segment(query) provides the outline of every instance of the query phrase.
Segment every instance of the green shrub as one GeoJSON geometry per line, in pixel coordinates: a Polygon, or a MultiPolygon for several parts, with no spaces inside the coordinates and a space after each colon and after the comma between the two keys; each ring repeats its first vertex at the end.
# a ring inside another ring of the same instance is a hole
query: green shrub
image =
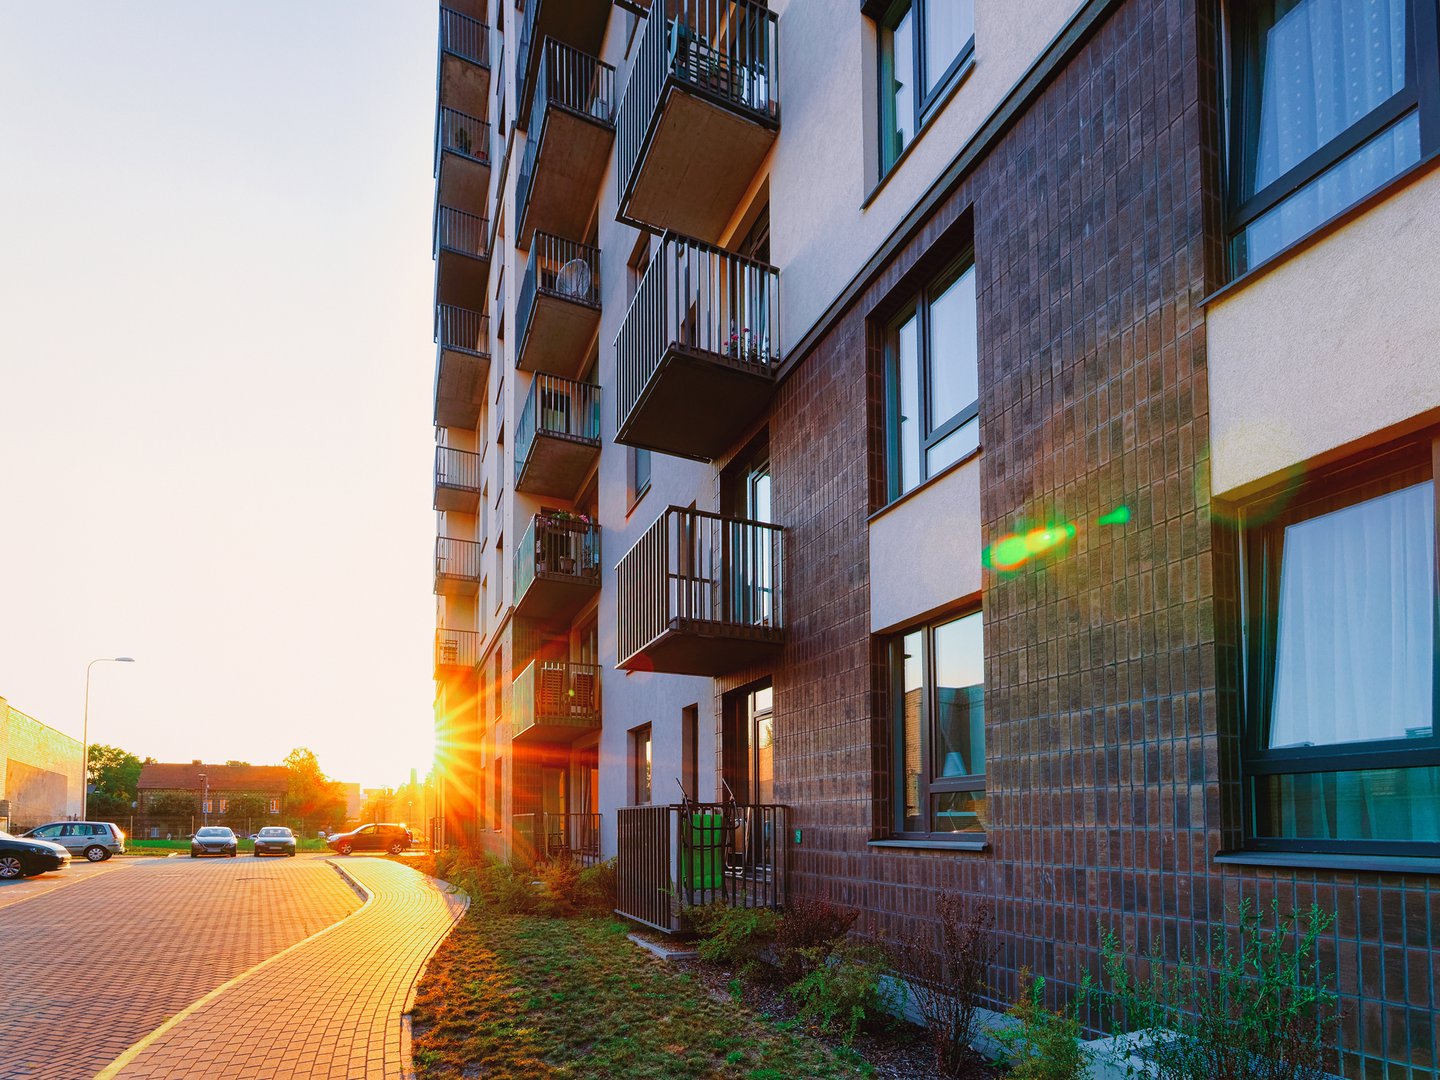
{"type": "Polygon", "coordinates": [[[829,1031],[839,1031],[843,1044],[849,1047],[862,1024],[891,1016],[903,1006],[897,983],[886,978],[889,967],[887,954],[875,945],[843,941],[830,945],[815,946],[802,950],[807,973],[784,992],[797,1001],[802,1020],[818,1024],[829,1031]]]}
{"type": "Polygon", "coordinates": [[[730,907],[720,902],[687,908],[685,913],[690,926],[702,937],[696,948],[700,958],[708,963],[737,967],[746,975],[756,973],[764,951],[775,939],[780,923],[779,914],[767,908],[730,907]]]}
{"type": "Polygon", "coordinates": [[[576,885],[578,905],[582,910],[596,914],[610,914],[617,904],[617,877],[615,860],[611,859],[584,868],[579,873],[576,885]]]}
{"type": "Polygon", "coordinates": [[[971,1045],[978,1031],[978,1016],[989,987],[989,971],[996,953],[991,909],[983,900],[971,902],[958,892],[940,892],[937,904],[938,921],[936,936],[928,941],[917,935],[904,945],[901,954],[906,976],[933,1046],[936,1070],[946,1077],[960,1077],[976,1072],[980,1057],[971,1045]]]}
{"type": "Polygon", "coordinates": [[[823,960],[832,946],[845,937],[856,920],[858,913],[841,909],[823,900],[808,900],[802,898],[789,903],[781,918],[774,943],[781,981],[788,985],[797,982],[813,970],[816,954],[823,960]]]}
{"type": "Polygon", "coordinates": [[[998,1030],[994,1034],[1005,1050],[1009,1061],[1008,1080],[1080,1080],[1085,1074],[1087,1059],[1081,1047],[1081,1025],[1079,1019],[1079,1005],[1089,994],[1088,977],[1075,1001],[1064,1013],[1053,1012],[1044,1006],[1044,977],[1031,980],[1029,969],[1021,969],[1021,995],[1007,1013],[1018,1021],[1015,1026],[998,1030]]]}
{"type": "Polygon", "coordinates": [[[1144,1050],[1154,1075],[1161,1080],[1317,1080],[1324,1075],[1329,1044],[1338,1021],[1332,977],[1322,970],[1318,954],[1318,941],[1333,924],[1334,916],[1316,907],[1282,916],[1277,902],[1264,920],[1247,900],[1239,906],[1234,934],[1238,947],[1222,927],[1211,936],[1203,957],[1168,961],[1157,953],[1149,956],[1148,973],[1142,978],[1132,973],[1122,948],[1112,931],[1102,932],[1103,968],[1111,987],[1101,998],[1110,1006],[1115,1032],[1148,1030],[1172,1033],[1144,1050]]]}

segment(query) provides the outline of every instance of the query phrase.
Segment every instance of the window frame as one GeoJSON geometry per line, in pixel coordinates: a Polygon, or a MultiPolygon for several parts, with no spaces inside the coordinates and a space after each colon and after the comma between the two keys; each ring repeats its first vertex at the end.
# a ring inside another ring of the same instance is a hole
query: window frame
{"type": "MultiPolygon", "coordinates": [[[[973,59],[976,39],[973,0],[963,0],[970,4],[971,34],[954,58],[936,80],[932,90],[926,91],[925,43],[928,26],[928,6],[933,0],[895,0],[875,18],[876,40],[876,85],[878,112],[879,158],[879,177],[885,177],[900,163],[909,147],[913,145],[941,102],[948,94],[973,59]],[[914,30],[912,34],[912,63],[916,78],[912,96],[915,129],[903,147],[894,147],[894,119],[887,100],[886,86],[887,54],[893,54],[893,30],[908,9],[914,13],[914,30]]],[[[940,0],[946,3],[962,2],[962,0],[940,0]]]]}
{"type": "MultiPolygon", "coordinates": [[[[931,795],[967,792],[985,792],[987,771],[964,777],[936,778],[934,761],[937,681],[936,676],[934,638],[938,628],[971,616],[981,616],[983,644],[983,603],[972,603],[926,621],[886,635],[884,644],[888,679],[887,691],[891,718],[889,745],[892,763],[890,782],[890,796],[892,801],[888,837],[894,839],[972,845],[989,837],[984,821],[981,830],[966,832],[935,831],[931,795]],[[904,826],[905,813],[903,652],[905,637],[920,633],[922,644],[921,670],[920,759],[922,765],[917,800],[923,811],[926,830],[907,830],[904,826]]],[[[984,655],[982,643],[982,673],[984,655]]]]}
{"type": "Polygon", "coordinates": [[[1420,163],[1440,152],[1440,17],[1435,0],[1405,0],[1406,74],[1404,87],[1260,190],[1246,197],[1247,177],[1253,174],[1255,148],[1259,127],[1259,87],[1262,74],[1259,7],[1230,0],[1225,4],[1221,27],[1224,62],[1222,97],[1225,105],[1226,165],[1225,251],[1228,276],[1231,280],[1272,260],[1391,184],[1413,166],[1402,170],[1270,256],[1241,265],[1237,249],[1245,229],[1415,111],[1419,118],[1420,163]]]}
{"type": "Polygon", "coordinates": [[[1285,527],[1358,505],[1427,480],[1433,484],[1436,503],[1434,550],[1436,563],[1431,600],[1434,641],[1440,644],[1440,430],[1433,430],[1358,461],[1350,461],[1307,482],[1278,512],[1274,511],[1276,496],[1258,498],[1241,508],[1238,540],[1240,577],[1242,706],[1240,772],[1245,848],[1260,851],[1410,856],[1440,856],[1440,843],[1424,841],[1257,837],[1257,805],[1255,781],[1264,777],[1419,767],[1440,767],[1440,658],[1432,666],[1432,733],[1426,738],[1376,740],[1278,749],[1263,746],[1270,728],[1275,680],[1279,589],[1285,527]]]}
{"type": "Polygon", "coordinates": [[[640,806],[653,805],[654,798],[653,741],[653,724],[645,723],[629,730],[630,760],[630,795],[634,805],[640,806]],[[641,791],[640,778],[642,771],[648,765],[648,772],[644,802],[640,800],[641,791]]]}
{"type": "Polygon", "coordinates": [[[932,350],[930,309],[935,299],[959,282],[966,272],[978,271],[973,246],[935,275],[884,324],[884,342],[886,505],[897,501],[922,486],[935,476],[969,458],[979,450],[978,431],[976,448],[931,474],[928,462],[928,452],[979,415],[979,295],[977,286],[976,317],[977,339],[975,343],[977,371],[977,398],[933,429],[929,428],[931,411],[930,360],[932,350]],[[918,474],[915,484],[907,490],[903,487],[901,431],[898,332],[913,315],[918,321],[916,370],[918,403],[918,474]]]}

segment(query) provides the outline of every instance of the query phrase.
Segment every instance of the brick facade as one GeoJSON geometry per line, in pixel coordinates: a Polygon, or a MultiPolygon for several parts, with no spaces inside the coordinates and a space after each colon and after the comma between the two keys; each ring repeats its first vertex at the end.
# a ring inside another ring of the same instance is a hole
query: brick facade
{"type": "Polygon", "coordinates": [[[78,817],[81,811],[83,788],[83,748],[80,742],[10,706],[4,697],[0,697],[0,798],[10,801],[10,820],[12,828],[19,831],[53,820],[78,817]]]}
{"type": "Polygon", "coordinates": [[[135,820],[135,837],[187,835],[202,823],[229,826],[238,833],[285,821],[289,771],[285,766],[220,765],[155,763],[143,765],[138,784],[139,807],[135,820]],[[189,812],[177,814],[169,804],[189,803],[189,812]],[[207,793],[212,805],[207,816],[203,804],[207,793]],[[247,812],[247,803],[255,804],[249,808],[260,812],[247,812]]]}

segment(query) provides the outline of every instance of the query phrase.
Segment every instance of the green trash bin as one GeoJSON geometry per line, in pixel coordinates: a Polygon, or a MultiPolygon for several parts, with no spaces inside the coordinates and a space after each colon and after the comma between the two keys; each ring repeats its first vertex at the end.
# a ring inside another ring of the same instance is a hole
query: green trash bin
{"type": "Polygon", "coordinates": [[[690,843],[685,854],[687,864],[681,869],[690,889],[719,891],[722,885],[725,819],[722,813],[694,813],[689,816],[690,843]]]}

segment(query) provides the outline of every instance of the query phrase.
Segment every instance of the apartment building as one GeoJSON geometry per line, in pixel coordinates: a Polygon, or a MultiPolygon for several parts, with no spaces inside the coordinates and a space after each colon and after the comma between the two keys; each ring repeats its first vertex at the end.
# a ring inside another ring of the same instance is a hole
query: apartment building
{"type": "Polygon", "coordinates": [[[1440,742],[1437,738],[1435,473],[1440,419],[1436,242],[1440,237],[1440,47],[1435,0],[898,0],[894,2],[479,0],[441,8],[437,123],[437,749],[446,837],[510,856],[618,857],[623,913],[674,930],[682,902],[780,903],[796,895],[829,897],[896,940],[927,932],[942,888],[988,901],[998,920],[1001,1000],[1028,966],[1061,998],[1097,965],[1100,929],[1112,928],[1140,951],[1191,952],[1246,899],[1336,911],[1324,949],[1342,997],[1339,1070],[1351,1076],[1434,1076],[1440,949],[1440,742]]]}

